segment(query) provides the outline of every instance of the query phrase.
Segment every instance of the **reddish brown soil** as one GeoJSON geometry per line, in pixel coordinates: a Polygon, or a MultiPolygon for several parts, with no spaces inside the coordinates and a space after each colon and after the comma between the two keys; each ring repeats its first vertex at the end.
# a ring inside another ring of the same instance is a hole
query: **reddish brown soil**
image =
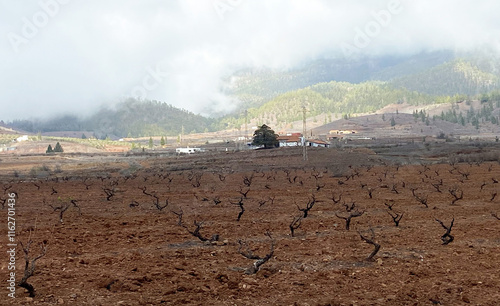
{"type": "MultiPolygon", "coordinates": [[[[373,155],[328,150],[311,152],[309,163],[304,169],[299,154],[266,156],[258,152],[214,156],[135,159],[144,167],[134,173],[122,162],[102,164],[99,169],[71,170],[63,164],[62,173],[41,179],[9,179],[2,183],[7,192],[17,192],[17,240],[27,242],[30,232],[34,241],[30,255],[39,254],[38,242],[48,240],[48,252],[37,263],[35,275],[28,280],[36,289],[36,297],[30,299],[24,289],[18,288],[16,300],[8,299],[5,284],[7,278],[6,247],[6,208],[2,209],[1,247],[2,305],[59,304],[70,305],[366,305],[497,305],[500,298],[500,222],[491,213],[500,214],[500,195],[491,200],[493,194],[499,191],[500,167],[499,163],[418,165],[362,167],[376,161],[373,155]],[[239,240],[246,242],[256,255],[263,256],[269,252],[271,240],[264,234],[270,232],[275,243],[274,256],[253,276],[243,272],[255,261],[238,254],[239,240]],[[184,223],[193,232],[195,221],[204,221],[201,233],[204,237],[220,234],[218,243],[201,242],[178,224],[176,213],[182,210],[184,223]],[[288,225],[313,196],[317,201],[292,238],[288,225]],[[347,232],[344,220],[335,216],[347,214],[343,202],[354,205],[365,214],[352,220],[351,229],[347,232]],[[382,246],[372,262],[365,260],[374,247],[362,241],[358,231],[370,237],[369,229],[374,229],[375,241],[382,246]],[[451,233],[455,239],[448,245],[442,245],[441,236],[445,231],[434,218],[442,220],[446,226],[455,220],[451,233]],[[393,202],[393,212],[405,213],[399,227],[395,226],[384,203],[393,202]],[[52,208],[68,203],[75,199],[82,212],[72,205],[63,215],[63,223],[59,223],[59,213],[52,208]],[[163,205],[168,198],[169,205],[161,211],[153,206],[154,198],[142,192],[155,193],[163,205]],[[236,203],[249,188],[248,197],[243,199],[245,211],[238,223],[236,219],[240,210],[236,203]],[[451,188],[463,191],[463,198],[452,205],[451,188]],[[107,201],[103,188],[113,189],[116,194],[107,201]],[[428,208],[416,200],[411,189],[421,198],[427,198],[428,208]],[[244,178],[253,176],[250,188],[244,184],[244,178]],[[441,180],[440,192],[430,184],[441,180]],[[337,205],[332,200],[332,195],[343,198],[337,205]],[[223,202],[214,205],[216,196],[223,202]],[[196,177],[202,173],[198,186],[196,177]]],[[[17,271],[19,281],[24,267],[22,250],[18,246],[17,271]]]]}

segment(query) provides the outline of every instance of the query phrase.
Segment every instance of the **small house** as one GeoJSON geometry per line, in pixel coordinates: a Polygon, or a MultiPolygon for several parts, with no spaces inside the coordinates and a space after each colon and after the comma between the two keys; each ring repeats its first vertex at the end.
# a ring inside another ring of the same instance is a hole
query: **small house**
{"type": "Polygon", "coordinates": [[[279,135],[278,139],[280,148],[281,147],[292,147],[301,146],[303,141],[302,140],[302,134],[300,133],[289,133],[285,135],[279,135]]]}
{"type": "Polygon", "coordinates": [[[318,140],[308,140],[307,142],[307,146],[314,147],[323,147],[328,148],[330,147],[330,143],[324,142],[326,141],[318,140]]]}
{"type": "Polygon", "coordinates": [[[176,148],[176,153],[179,154],[191,154],[199,152],[204,152],[204,150],[200,148],[191,148],[187,147],[189,148],[176,148]]]}

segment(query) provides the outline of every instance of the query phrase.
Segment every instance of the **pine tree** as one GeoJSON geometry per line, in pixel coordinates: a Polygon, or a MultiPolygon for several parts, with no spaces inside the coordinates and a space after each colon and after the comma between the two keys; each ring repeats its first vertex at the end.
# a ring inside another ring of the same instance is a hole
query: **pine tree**
{"type": "Polygon", "coordinates": [[[165,139],[162,135],[160,142],[160,144],[163,148],[165,146],[166,142],[165,143],[165,139]]]}
{"type": "Polygon", "coordinates": [[[49,145],[46,151],[46,154],[54,153],[54,151],[51,145],[49,143],[49,145]]]}
{"type": "Polygon", "coordinates": [[[279,141],[277,140],[278,136],[271,128],[264,124],[258,128],[254,133],[254,136],[252,144],[253,145],[259,146],[264,145],[264,148],[268,149],[269,148],[277,147],[279,145],[279,141]]]}
{"type": "Polygon", "coordinates": [[[422,122],[425,122],[426,118],[426,114],[425,111],[420,110],[420,115],[422,122]]]}
{"type": "Polygon", "coordinates": [[[150,137],[149,142],[149,148],[152,149],[153,149],[153,141],[152,137],[150,137]]]}
{"type": "Polygon", "coordinates": [[[61,153],[65,152],[64,151],[62,147],[59,142],[57,142],[55,148],[54,147],[54,152],[61,153]]]}
{"type": "Polygon", "coordinates": [[[390,124],[392,127],[396,125],[396,123],[394,117],[392,117],[390,121],[390,124]]]}

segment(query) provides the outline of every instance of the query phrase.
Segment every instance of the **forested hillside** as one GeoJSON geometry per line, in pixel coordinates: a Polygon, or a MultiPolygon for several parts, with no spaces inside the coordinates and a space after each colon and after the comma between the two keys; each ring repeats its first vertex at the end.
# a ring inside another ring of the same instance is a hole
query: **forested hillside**
{"type": "Polygon", "coordinates": [[[458,123],[462,125],[471,124],[478,130],[481,124],[489,123],[497,125],[500,125],[500,91],[495,91],[488,94],[482,94],[478,102],[474,104],[470,101],[465,101],[464,105],[454,104],[449,110],[445,112],[444,111],[438,116],[440,119],[454,123],[458,123]]]}
{"type": "MultiPolygon", "coordinates": [[[[57,131],[92,131],[96,137],[134,137],[158,135],[176,135],[182,132],[191,133],[240,128],[246,123],[243,110],[247,110],[248,123],[257,124],[265,123],[285,127],[290,123],[302,119],[302,107],[306,105],[307,117],[316,119],[317,115],[322,115],[321,120],[327,121],[356,114],[374,112],[390,104],[406,103],[412,105],[442,104],[474,100],[500,89],[500,56],[483,52],[457,55],[449,50],[408,56],[389,56],[372,58],[344,59],[318,59],[292,69],[282,70],[263,69],[257,70],[248,69],[240,71],[229,77],[223,92],[233,101],[240,101],[236,111],[218,118],[204,117],[162,102],[129,99],[112,107],[103,107],[88,118],[80,118],[74,115],[61,116],[47,120],[18,120],[10,123],[11,127],[33,133],[57,131]]],[[[463,120],[451,114],[443,114],[442,119],[463,120]]],[[[484,120],[495,121],[492,116],[487,116],[482,110],[484,120]]],[[[475,116],[463,114],[468,121],[479,115],[475,116]]],[[[495,110],[488,111],[495,116],[495,110]]]]}
{"type": "Polygon", "coordinates": [[[269,69],[253,70],[243,70],[232,76],[227,94],[237,98],[241,101],[240,109],[253,108],[258,107],[281,94],[291,91],[304,88],[320,83],[335,81],[357,84],[373,80],[387,81],[399,77],[420,72],[453,59],[453,53],[448,51],[439,51],[441,52],[425,53],[409,56],[392,56],[352,59],[326,59],[316,60],[297,68],[286,70],[273,70],[269,69]]]}
{"type": "Polygon", "coordinates": [[[15,121],[10,124],[14,128],[34,133],[40,132],[63,131],[93,131],[96,137],[101,138],[110,137],[115,138],[128,137],[136,137],[158,135],[177,135],[184,129],[184,133],[189,133],[202,132],[211,130],[213,120],[172,106],[166,103],[155,101],[140,101],[133,99],[129,99],[112,107],[103,107],[93,115],[87,118],[79,118],[75,116],[64,116],[47,120],[19,120],[15,121]]]}
{"type": "Polygon", "coordinates": [[[114,109],[102,109],[97,113],[88,119],[86,123],[89,128],[98,128],[99,134],[107,133],[124,137],[127,136],[137,137],[155,135],[176,135],[182,132],[183,128],[185,133],[198,133],[211,130],[212,120],[185,110],[179,109],[168,104],[156,101],[139,101],[131,99],[117,105],[114,109]]]}
{"type": "Polygon", "coordinates": [[[409,90],[416,91],[432,95],[453,95],[457,94],[474,95],[491,91],[500,88],[500,77],[481,70],[469,62],[462,59],[458,59],[453,61],[437,66],[423,72],[402,77],[391,81],[391,84],[396,87],[405,88],[409,90]]]}
{"type": "MultiPolygon", "coordinates": [[[[404,89],[397,89],[386,83],[382,82],[367,82],[359,84],[353,84],[345,82],[330,82],[326,83],[322,83],[302,89],[293,91],[280,95],[269,102],[259,107],[249,109],[248,114],[249,120],[264,123],[285,124],[302,119],[302,107],[306,106],[308,117],[312,117],[322,114],[328,114],[328,120],[332,121],[332,115],[335,114],[343,116],[348,116],[352,114],[373,112],[389,104],[406,102],[415,105],[421,105],[435,103],[435,97],[404,89]]],[[[229,116],[221,120],[222,126],[231,128],[240,126],[245,120],[242,115],[236,118],[229,116]]]]}

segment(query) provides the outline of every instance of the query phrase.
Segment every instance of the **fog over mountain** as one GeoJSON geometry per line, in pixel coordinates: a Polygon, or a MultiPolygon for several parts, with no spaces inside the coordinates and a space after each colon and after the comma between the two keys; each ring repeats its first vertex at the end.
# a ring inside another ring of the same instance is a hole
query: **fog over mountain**
{"type": "Polygon", "coordinates": [[[0,119],[9,120],[72,113],[83,115],[92,113],[104,104],[112,104],[130,97],[159,100],[193,112],[205,114],[227,112],[236,109],[238,102],[223,94],[230,76],[243,69],[254,68],[291,69],[309,62],[326,58],[355,58],[388,55],[400,56],[440,50],[463,51],[481,50],[496,55],[500,52],[500,2],[489,1],[371,0],[348,1],[332,0],[175,0],[169,1],[151,0],[105,1],[51,0],[29,1],[0,0],[0,50],[1,68],[0,75],[0,119]]]}

